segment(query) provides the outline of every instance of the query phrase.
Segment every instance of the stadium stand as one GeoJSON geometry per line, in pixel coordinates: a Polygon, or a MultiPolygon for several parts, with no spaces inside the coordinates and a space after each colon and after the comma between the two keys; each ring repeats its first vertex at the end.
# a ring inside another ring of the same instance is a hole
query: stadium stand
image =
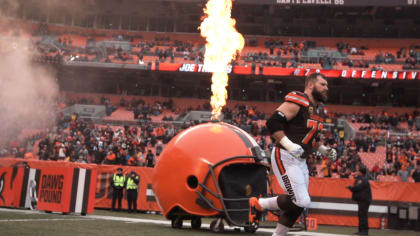
{"type": "MultiPolygon", "coordinates": [[[[208,99],[141,96],[121,94],[103,94],[63,92],[68,107],[74,104],[100,104],[108,106],[110,111],[102,120],[103,124],[93,124],[79,119],[77,114],[71,117],[63,117],[58,114],[59,126],[57,130],[35,129],[23,129],[20,135],[1,148],[0,156],[13,155],[22,159],[28,151],[35,154],[35,158],[84,162],[104,163],[110,151],[115,153],[116,158],[105,162],[109,163],[145,165],[143,156],[150,150],[157,156],[167,141],[177,133],[193,124],[191,123],[176,127],[167,122],[190,110],[209,110],[208,99]],[[115,141],[110,134],[122,133],[115,141]],[[87,151],[79,155],[85,144],[87,151]],[[92,133],[85,132],[87,126],[92,133]],[[125,144],[131,148],[123,148],[125,144]]],[[[34,57],[35,61],[60,64],[71,62],[92,62],[122,64],[177,63],[188,63],[203,64],[204,40],[196,33],[183,33],[139,32],[117,29],[100,29],[35,22],[0,16],[0,25],[10,25],[13,30],[2,29],[2,39],[8,42],[17,38],[33,42],[38,52],[34,57]]],[[[337,163],[330,163],[325,158],[314,153],[314,162],[311,167],[311,175],[336,178],[350,177],[360,164],[366,166],[378,181],[401,181],[398,172],[403,169],[412,168],[419,157],[420,144],[418,127],[413,124],[419,115],[414,108],[330,105],[327,107],[334,118],[345,118],[357,134],[366,136],[370,141],[364,141],[357,136],[354,140],[344,142],[327,131],[324,138],[330,145],[340,149],[341,160],[337,163]],[[395,154],[387,145],[391,142],[391,149],[396,141],[386,137],[390,131],[412,135],[413,144],[404,150],[404,154],[395,154]],[[386,159],[389,152],[396,156],[388,163],[386,159]],[[377,166],[381,171],[372,171],[377,166]],[[413,148],[412,154],[407,153],[413,148]]],[[[338,70],[358,68],[362,69],[395,71],[420,69],[420,48],[418,39],[373,39],[346,37],[256,36],[245,35],[246,44],[239,56],[232,64],[250,67],[277,67],[338,70]]],[[[265,128],[265,118],[280,104],[277,102],[229,101],[224,112],[231,118],[232,122],[252,134],[260,144],[268,153],[272,144],[265,128]]],[[[3,46],[0,50],[9,50],[3,46]]]]}
{"type": "MultiPolygon", "coordinates": [[[[50,24],[43,24],[33,23],[16,20],[2,19],[33,35],[20,35],[29,38],[37,43],[39,48],[43,51],[42,55],[46,58],[57,58],[67,61],[109,62],[121,64],[135,64],[152,62],[191,63],[203,63],[203,50],[204,40],[197,34],[145,32],[130,32],[118,30],[109,30],[62,26],[50,24]]],[[[418,69],[420,55],[418,40],[414,39],[364,39],[344,38],[278,37],[255,36],[251,39],[247,38],[247,42],[253,41],[252,46],[249,42],[242,51],[241,55],[235,64],[251,66],[253,64],[267,66],[321,69],[335,69],[368,68],[374,70],[385,70],[390,71],[406,69],[418,69]]]]}

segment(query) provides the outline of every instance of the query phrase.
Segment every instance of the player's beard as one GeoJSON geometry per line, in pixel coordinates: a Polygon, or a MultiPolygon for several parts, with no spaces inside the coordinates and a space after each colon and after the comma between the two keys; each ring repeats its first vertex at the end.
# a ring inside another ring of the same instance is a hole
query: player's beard
{"type": "Polygon", "coordinates": [[[327,101],[328,97],[327,93],[323,94],[314,87],[313,92],[312,90],[312,95],[315,100],[320,102],[324,102],[325,103],[327,101]]]}

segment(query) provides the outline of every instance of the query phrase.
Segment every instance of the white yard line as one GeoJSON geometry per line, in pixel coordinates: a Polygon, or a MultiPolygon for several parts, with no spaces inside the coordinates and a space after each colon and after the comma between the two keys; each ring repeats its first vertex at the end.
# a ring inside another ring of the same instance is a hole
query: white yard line
{"type": "Polygon", "coordinates": [[[81,218],[75,219],[57,219],[51,218],[53,219],[10,219],[0,220],[0,224],[2,222],[28,222],[45,221],[74,221],[91,220],[95,220],[93,219],[79,219],[81,218]]]}
{"type": "MultiPolygon", "coordinates": [[[[84,216],[79,216],[80,218],[87,219],[105,220],[120,221],[128,223],[138,223],[157,224],[161,225],[170,226],[171,222],[167,220],[162,220],[144,219],[125,217],[114,216],[92,215],[88,215],[84,216]]],[[[314,232],[302,231],[297,232],[289,232],[288,235],[305,236],[347,236],[349,235],[338,234],[324,233],[314,232]]],[[[36,211],[25,210],[5,208],[0,208],[0,211],[7,212],[16,212],[30,214],[47,214],[42,212],[36,211]]],[[[261,232],[273,233],[274,229],[265,229],[261,228],[256,231],[261,232]]],[[[65,219],[41,219],[44,221],[52,220],[67,220],[65,219]]],[[[209,224],[202,224],[202,228],[209,228],[209,224]]],[[[237,227],[224,226],[228,229],[232,230],[237,227]]],[[[29,221],[33,219],[28,219],[18,220],[15,221],[29,221]]],[[[5,221],[14,221],[12,220],[0,220],[0,222],[5,221]]],[[[75,220],[83,220],[81,219],[72,219],[75,220]]],[[[75,215],[71,215],[71,217],[75,217],[75,215]]],[[[66,219],[69,220],[71,219],[66,219]]]]}
{"type": "MultiPolygon", "coordinates": [[[[171,222],[166,220],[162,220],[142,219],[135,218],[121,217],[112,216],[94,215],[88,215],[84,217],[87,217],[93,219],[121,221],[128,223],[147,223],[165,225],[171,225],[171,222]]],[[[325,233],[313,232],[301,231],[299,232],[289,232],[288,234],[292,235],[317,236],[347,236],[349,235],[337,234],[333,234],[325,233]]],[[[275,229],[267,229],[261,228],[256,231],[261,232],[273,233],[275,229]]],[[[225,226],[225,228],[232,230],[235,228],[239,228],[234,226],[230,227],[231,226],[225,226]]],[[[208,228],[211,226],[208,224],[202,224],[203,229],[204,228],[208,228]]]]}

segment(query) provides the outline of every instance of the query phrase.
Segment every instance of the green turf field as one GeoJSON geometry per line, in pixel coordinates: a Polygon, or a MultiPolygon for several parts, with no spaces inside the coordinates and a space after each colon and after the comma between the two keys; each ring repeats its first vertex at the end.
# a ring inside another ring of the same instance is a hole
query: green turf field
{"type": "MultiPolygon", "coordinates": [[[[129,235],[178,236],[187,235],[213,236],[218,235],[207,228],[196,230],[190,229],[189,222],[184,222],[184,229],[172,229],[168,222],[161,215],[143,214],[130,214],[123,212],[112,212],[104,210],[95,210],[94,214],[86,216],[66,215],[56,214],[38,213],[31,211],[17,211],[10,209],[0,208],[0,235],[10,236],[19,235],[61,235],[65,236],[98,235],[102,236],[106,235],[119,236],[129,235]]],[[[311,232],[294,232],[289,235],[322,235],[320,233],[327,233],[332,235],[350,235],[357,231],[355,227],[319,226],[318,230],[311,234],[311,232]]],[[[409,231],[379,230],[371,230],[369,235],[378,236],[398,236],[419,235],[419,232],[409,231]]],[[[245,235],[266,236],[272,234],[268,232],[257,232],[254,234],[249,234],[242,231],[238,232],[228,228],[222,235],[245,235]]],[[[204,226],[211,221],[206,219],[202,222],[204,226]]]]}

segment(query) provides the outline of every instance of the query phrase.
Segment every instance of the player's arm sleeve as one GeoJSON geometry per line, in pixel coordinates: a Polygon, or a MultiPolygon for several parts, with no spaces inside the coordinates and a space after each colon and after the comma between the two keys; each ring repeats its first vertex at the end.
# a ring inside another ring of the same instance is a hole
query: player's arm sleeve
{"type": "Polygon", "coordinates": [[[287,120],[287,119],[284,113],[278,110],[276,110],[269,118],[266,123],[266,125],[271,135],[272,134],[273,134],[277,132],[277,131],[281,131],[284,130],[284,125],[286,124],[287,120]]]}
{"type": "MultiPolygon", "coordinates": [[[[293,103],[285,102],[284,102],[275,112],[269,119],[267,122],[267,127],[269,130],[272,137],[278,142],[280,142],[284,137],[288,138],[285,135],[284,131],[284,127],[287,122],[287,121],[293,119],[298,113],[300,108],[301,107],[293,103]]],[[[287,147],[287,142],[286,145],[287,147]]]]}
{"type": "Polygon", "coordinates": [[[268,120],[267,119],[266,125],[271,135],[272,135],[279,131],[283,131],[284,129],[284,125],[288,122],[286,121],[293,119],[298,113],[300,108],[301,107],[293,103],[286,102],[282,103],[278,109],[272,114],[268,120]]]}

